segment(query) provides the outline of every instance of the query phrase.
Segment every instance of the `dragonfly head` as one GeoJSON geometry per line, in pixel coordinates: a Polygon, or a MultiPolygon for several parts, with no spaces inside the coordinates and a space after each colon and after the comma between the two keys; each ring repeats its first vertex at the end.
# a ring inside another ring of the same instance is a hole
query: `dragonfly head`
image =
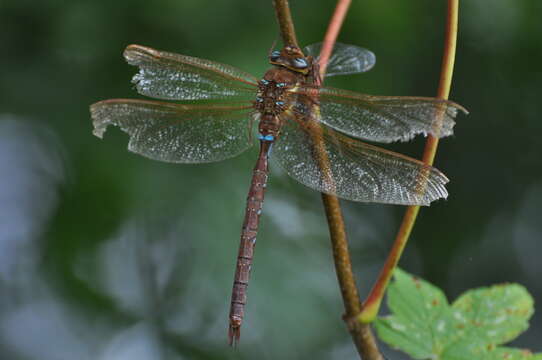
{"type": "Polygon", "coordinates": [[[290,46],[285,46],[281,51],[275,50],[270,52],[269,56],[269,60],[272,65],[281,66],[298,73],[307,74],[310,70],[312,61],[310,57],[306,57],[300,49],[296,47],[290,46]]]}

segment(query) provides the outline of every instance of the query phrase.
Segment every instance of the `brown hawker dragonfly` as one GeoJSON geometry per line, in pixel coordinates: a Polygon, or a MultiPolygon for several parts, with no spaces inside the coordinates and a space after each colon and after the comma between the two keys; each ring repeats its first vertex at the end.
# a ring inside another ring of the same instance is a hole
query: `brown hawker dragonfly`
{"type": "MultiPolygon", "coordinates": [[[[259,153],[249,189],[231,300],[229,334],[230,344],[238,342],[246,301],[246,294],[268,173],[268,156],[272,157],[293,178],[314,190],[354,201],[409,205],[428,205],[434,200],[448,197],[444,186],[449,180],[440,171],[412,158],[364,143],[358,139],[385,143],[409,140],[417,134],[431,134],[441,137],[452,135],[456,111],[466,109],[455,103],[434,98],[373,96],[327,87],[320,87],[316,70],[320,43],[303,49],[286,46],[280,51],[273,51],[268,55],[272,67],[261,80],[230,66],[207,60],[157,50],[137,45],[129,45],[123,54],[129,64],[140,67],[133,80],[139,93],[156,99],[185,101],[181,103],[142,100],[116,99],[101,101],[90,106],[95,135],[101,138],[108,125],[116,125],[130,135],[129,150],[152,159],[177,163],[202,163],[219,161],[236,156],[253,145],[254,123],[258,124],[259,153]],[[433,124],[437,113],[441,119],[441,126],[437,131],[433,124]]],[[[359,73],[369,70],[375,64],[375,55],[368,50],[351,45],[337,44],[328,65],[326,76],[359,73]]]]}

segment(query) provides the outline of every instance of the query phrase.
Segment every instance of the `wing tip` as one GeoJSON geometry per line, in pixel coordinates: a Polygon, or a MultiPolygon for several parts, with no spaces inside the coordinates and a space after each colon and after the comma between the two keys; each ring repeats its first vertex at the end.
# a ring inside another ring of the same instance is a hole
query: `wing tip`
{"type": "Polygon", "coordinates": [[[430,206],[431,203],[440,199],[447,200],[449,194],[445,186],[450,181],[446,175],[439,170],[433,167],[430,167],[431,171],[431,177],[426,185],[425,193],[430,195],[428,202],[425,206],[430,206]]]}
{"type": "Polygon", "coordinates": [[[92,134],[101,139],[103,139],[103,134],[105,133],[107,126],[104,127],[98,126],[95,125],[92,134]]]}
{"type": "Polygon", "coordinates": [[[470,114],[469,113],[469,112],[466,108],[459,104],[453,101],[449,100],[445,100],[445,101],[451,108],[455,110],[453,117],[455,117],[457,113],[457,109],[458,110],[462,112],[466,115],[470,114]]]}
{"type": "Polygon", "coordinates": [[[435,201],[442,199],[446,200],[449,194],[445,186],[449,181],[445,174],[436,168],[425,164],[420,168],[417,183],[415,190],[414,198],[409,197],[409,201],[412,199],[412,203],[404,205],[407,205],[429,206],[435,201]]]}
{"type": "Polygon", "coordinates": [[[159,53],[158,51],[152,48],[141,45],[135,44],[131,44],[127,46],[123,52],[123,55],[127,62],[132,65],[136,65],[140,63],[140,59],[147,57],[156,57],[159,53]]]}
{"type": "Polygon", "coordinates": [[[442,184],[442,187],[438,189],[438,192],[435,196],[428,200],[429,201],[422,206],[429,206],[434,202],[442,199],[443,200],[447,200],[449,195],[449,194],[444,186],[442,184]]]}
{"type": "Polygon", "coordinates": [[[109,104],[112,100],[104,100],[93,104],[89,106],[93,127],[92,134],[99,138],[103,140],[103,136],[110,122],[107,116],[103,112],[103,106],[109,104]]]}
{"type": "Polygon", "coordinates": [[[455,103],[454,104],[458,107],[456,108],[460,110],[466,115],[470,114],[469,113],[469,112],[466,108],[459,104],[455,103]]]}

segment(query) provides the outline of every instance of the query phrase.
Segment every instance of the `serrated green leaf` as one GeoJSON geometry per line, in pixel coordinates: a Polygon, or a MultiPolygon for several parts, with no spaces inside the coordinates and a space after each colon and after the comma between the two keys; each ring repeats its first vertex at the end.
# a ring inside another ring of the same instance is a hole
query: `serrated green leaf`
{"type": "Polygon", "coordinates": [[[527,291],[523,286],[516,284],[507,284],[503,285],[497,285],[487,288],[482,288],[468,291],[459,297],[452,306],[454,310],[458,310],[458,314],[464,314],[465,318],[457,320],[461,326],[474,325],[469,327],[470,331],[469,335],[475,336],[478,339],[483,339],[489,343],[496,343],[501,344],[512,340],[528,328],[528,320],[531,316],[533,312],[533,300],[527,291]]]}
{"type": "Polygon", "coordinates": [[[407,353],[415,359],[464,360],[481,359],[485,360],[502,359],[541,359],[542,355],[533,355],[523,350],[501,347],[497,346],[515,338],[528,327],[528,321],[533,312],[533,300],[525,288],[517,284],[499,285],[467,291],[450,306],[443,292],[436,287],[399,269],[395,270],[393,283],[388,287],[387,302],[393,315],[381,317],[375,321],[375,326],[380,338],[390,345],[407,353]]]}

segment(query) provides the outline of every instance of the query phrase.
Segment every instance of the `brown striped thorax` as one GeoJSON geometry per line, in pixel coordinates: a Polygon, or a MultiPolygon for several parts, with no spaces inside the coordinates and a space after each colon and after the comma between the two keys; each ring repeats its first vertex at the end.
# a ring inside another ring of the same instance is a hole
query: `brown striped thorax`
{"type": "Polygon", "coordinates": [[[274,67],[267,71],[259,82],[256,96],[255,107],[261,115],[261,120],[259,126],[259,132],[262,137],[269,135],[266,139],[273,140],[278,136],[280,129],[280,122],[277,116],[289,110],[292,105],[288,101],[288,92],[293,91],[298,88],[304,83],[312,67],[312,57],[305,57],[300,49],[292,46],[286,46],[280,51],[276,50],[271,52],[269,56],[269,61],[274,67]]]}

